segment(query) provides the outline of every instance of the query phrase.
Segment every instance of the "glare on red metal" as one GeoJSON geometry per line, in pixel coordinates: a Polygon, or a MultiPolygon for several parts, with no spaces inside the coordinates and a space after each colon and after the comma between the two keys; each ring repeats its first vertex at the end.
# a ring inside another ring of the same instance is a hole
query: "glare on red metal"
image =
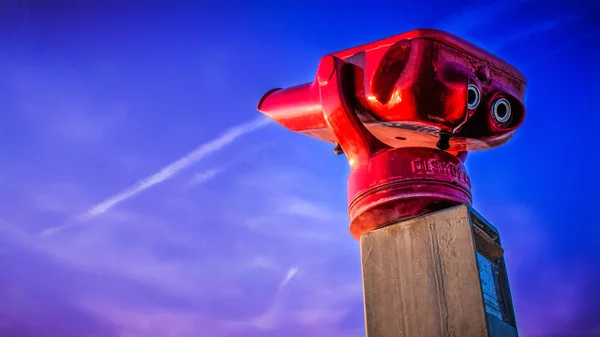
{"type": "Polygon", "coordinates": [[[471,203],[470,184],[463,164],[467,151],[493,148],[507,142],[524,120],[525,110],[522,102],[525,89],[525,80],[522,74],[509,64],[484,50],[446,32],[429,29],[419,29],[378,41],[327,55],[322,58],[314,81],[291,88],[270,90],[259,102],[258,110],[286,128],[335,144],[346,154],[351,170],[348,185],[349,211],[352,235],[357,238],[367,231],[395,222],[455,205],[471,203]]]}

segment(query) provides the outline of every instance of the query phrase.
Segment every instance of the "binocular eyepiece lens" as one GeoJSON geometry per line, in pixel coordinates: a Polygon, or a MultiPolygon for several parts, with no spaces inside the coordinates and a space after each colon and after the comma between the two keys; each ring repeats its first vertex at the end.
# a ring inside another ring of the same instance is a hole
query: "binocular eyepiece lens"
{"type": "Polygon", "coordinates": [[[469,84],[468,87],[468,95],[467,97],[468,109],[475,109],[479,105],[481,97],[480,96],[480,92],[478,87],[474,84],[469,84]]]}
{"type": "Polygon", "coordinates": [[[499,98],[501,99],[496,100],[492,106],[492,116],[496,122],[503,124],[509,121],[511,114],[511,106],[508,100],[504,98],[499,98]]]}

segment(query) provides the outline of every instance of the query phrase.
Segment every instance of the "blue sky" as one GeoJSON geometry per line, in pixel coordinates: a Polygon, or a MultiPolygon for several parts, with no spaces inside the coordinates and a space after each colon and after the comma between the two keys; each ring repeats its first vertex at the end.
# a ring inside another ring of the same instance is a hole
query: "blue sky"
{"type": "Polygon", "coordinates": [[[347,164],[343,156],[334,156],[330,146],[264,121],[254,107],[266,90],[312,81],[321,55],[425,26],[448,30],[497,54],[519,68],[528,79],[526,120],[516,137],[502,148],[470,154],[466,164],[473,186],[474,206],[502,232],[518,323],[523,336],[592,336],[600,333],[599,224],[595,195],[600,188],[597,131],[600,120],[600,4],[589,1],[426,2],[302,2],[303,7],[291,8],[280,2],[222,2],[219,6],[180,1],[149,2],[1,1],[0,14],[0,335],[9,337],[52,336],[151,337],[364,336],[359,248],[348,232],[346,193],[347,164]]]}

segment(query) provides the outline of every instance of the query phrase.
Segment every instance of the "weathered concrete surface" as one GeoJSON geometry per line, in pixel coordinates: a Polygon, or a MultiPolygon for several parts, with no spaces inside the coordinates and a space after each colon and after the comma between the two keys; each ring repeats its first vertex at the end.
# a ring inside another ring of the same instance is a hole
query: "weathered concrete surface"
{"type": "Polygon", "coordinates": [[[488,336],[485,313],[477,263],[469,210],[466,205],[452,208],[385,227],[366,234],[361,237],[361,251],[365,304],[367,337],[441,337],[445,336],[468,337],[488,336]]]}

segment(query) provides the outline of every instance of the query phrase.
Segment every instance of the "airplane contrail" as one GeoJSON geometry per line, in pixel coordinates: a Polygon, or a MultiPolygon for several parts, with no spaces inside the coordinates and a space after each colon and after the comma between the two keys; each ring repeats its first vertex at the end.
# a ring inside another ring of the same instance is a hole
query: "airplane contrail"
{"type": "Polygon", "coordinates": [[[225,169],[221,168],[215,168],[217,169],[212,169],[201,172],[196,174],[189,180],[185,186],[185,188],[191,188],[197,185],[214,178],[216,176],[220,174],[225,169]]]}
{"type": "Polygon", "coordinates": [[[77,216],[67,224],[47,229],[41,232],[41,236],[49,236],[83,221],[93,218],[107,211],[119,203],[131,198],[147,189],[172,177],[181,171],[212,153],[217,151],[223,148],[238,138],[246,134],[256,130],[266,125],[271,122],[268,118],[261,116],[248,122],[241,124],[230,129],[211,141],[201,145],[188,154],[163,168],[150,176],[140,180],[130,187],[117,194],[110,197],[92,207],[83,213],[77,216]]]}

